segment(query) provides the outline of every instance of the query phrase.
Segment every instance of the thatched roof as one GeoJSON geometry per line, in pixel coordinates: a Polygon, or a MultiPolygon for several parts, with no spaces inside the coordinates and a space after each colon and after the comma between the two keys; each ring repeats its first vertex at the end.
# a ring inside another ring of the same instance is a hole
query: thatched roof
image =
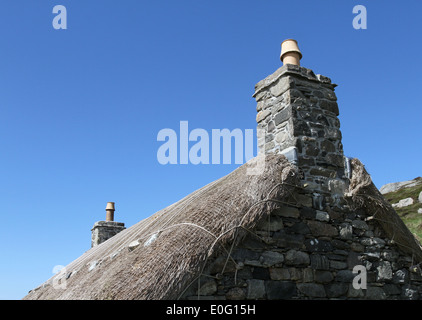
{"type": "Polygon", "coordinates": [[[420,243],[413,235],[396,212],[390,203],[388,203],[372,181],[364,166],[357,158],[351,160],[351,164],[353,169],[352,176],[350,183],[349,192],[345,194],[345,198],[348,199],[352,207],[364,209],[369,217],[367,220],[374,220],[378,222],[389,238],[395,242],[401,250],[413,258],[415,262],[422,263],[422,251],[420,243]]]}
{"type": "MultiPolygon", "coordinates": [[[[241,237],[256,226],[299,186],[297,168],[291,165],[283,155],[268,155],[257,159],[265,160],[265,169],[262,174],[251,175],[249,170],[257,158],[240,167],[228,175],[198,190],[176,203],[143,220],[90,250],[68,265],[63,273],[50,279],[44,284],[30,292],[24,299],[177,299],[200,275],[209,257],[215,252],[223,250],[229,251],[232,244],[241,240],[241,237]],[[66,281],[66,289],[57,288],[60,284],[59,278],[66,281]]],[[[352,205],[359,206],[371,213],[379,221],[389,235],[399,243],[403,249],[422,259],[422,252],[420,246],[389,204],[384,199],[372,182],[360,161],[354,158],[351,186],[347,196],[352,205]]]]}
{"type": "Polygon", "coordinates": [[[123,231],[101,244],[92,248],[67,266],[65,271],[62,275],[66,282],[67,289],[55,289],[52,283],[61,283],[53,278],[45,284],[31,292],[25,299],[177,299],[191,282],[199,276],[209,256],[216,250],[222,250],[233,240],[239,229],[251,229],[278,205],[274,199],[283,199],[295,185],[297,178],[295,169],[284,156],[273,156],[259,157],[266,160],[264,173],[257,175],[251,175],[249,169],[253,168],[255,159],[240,167],[228,175],[198,190],[176,203],[123,231]]]}

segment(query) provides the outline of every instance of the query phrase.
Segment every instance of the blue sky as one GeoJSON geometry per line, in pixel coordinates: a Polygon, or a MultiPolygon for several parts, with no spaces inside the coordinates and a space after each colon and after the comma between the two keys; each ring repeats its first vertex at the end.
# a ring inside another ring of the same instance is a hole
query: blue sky
{"type": "Polygon", "coordinates": [[[280,43],[287,38],[296,38],[303,54],[302,66],[329,77],[336,83],[345,155],[358,158],[364,163],[378,188],[387,183],[412,179],[420,175],[422,113],[419,96],[422,87],[420,58],[422,22],[420,18],[421,1],[344,1],[330,0],[272,1],[220,1],[66,0],[54,1],[10,0],[0,2],[0,146],[1,150],[0,191],[2,230],[0,234],[0,299],[20,299],[29,291],[51,277],[55,265],[66,265],[90,248],[91,227],[96,221],[105,219],[105,206],[108,201],[116,202],[115,220],[125,222],[128,227],[235,169],[239,165],[160,165],[157,160],[157,151],[162,142],[157,142],[157,133],[165,127],[178,131],[180,121],[189,121],[189,129],[255,129],[256,104],[252,96],[255,84],[280,67],[280,43]],[[368,14],[367,30],[355,30],[352,25],[354,5],[365,4],[368,14]],[[54,5],[67,7],[67,30],[55,30],[52,25],[54,5]]]}

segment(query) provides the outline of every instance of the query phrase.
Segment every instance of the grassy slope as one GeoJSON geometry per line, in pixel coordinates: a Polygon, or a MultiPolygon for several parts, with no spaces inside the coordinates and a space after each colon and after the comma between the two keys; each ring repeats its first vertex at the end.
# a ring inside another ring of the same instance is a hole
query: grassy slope
{"type": "Polygon", "coordinates": [[[398,203],[402,199],[408,198],[410,197],[414,200],[414,204],[406,207],[400,208],[395,208],[396,211],[413,234],[415,234],[421,243],[422,241],[422,214],[418,214],[417,212],[419,208],[422,208],[422,203],[419,203],[418,200],[419,193],[422,191],[422,178],[420,176],[414,180],[420,180],[421,184],[413,187],[407,188],[403,188],[397,191],[384,194],[385,199],[389,201],[391,204],[398,203]]]}

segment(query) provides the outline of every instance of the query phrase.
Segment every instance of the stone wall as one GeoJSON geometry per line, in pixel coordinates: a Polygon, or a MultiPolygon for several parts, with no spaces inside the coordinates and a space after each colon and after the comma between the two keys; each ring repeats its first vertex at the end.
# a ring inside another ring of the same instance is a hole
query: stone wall
{"type": "Polygon", "coordinates": [[[91,247],[98,245],[112,237],[121,231],[125,229],[124,223],[112,221],[100,221],[96,222],[91,230],[92,232],[91,243],[91,247]]]}
{"type": "Polygon", "coordinates": [[[383,232],[374,220],[367,221],[364,213],[351,210],[344,205],[341,209],[327,207],[325,212],[312,208],[312,198],[304,193],[293,194],[291,203],[276,210],[263,222],[255,230],[251,230],[245,238],[231,253],[229,259],[227,252],[223,251],[207,263],[199,283],[195,282],[184,294],[185,299],[303,299],[420,299],[422,292],[422,276],[419,268],[413,265],[412,259],[400,252],[394,243],[383,232]],[[366,269],[367,289],[354,289],[352,280],[363,273],[353,273],[353,268],[358,265],[366,269]]]}

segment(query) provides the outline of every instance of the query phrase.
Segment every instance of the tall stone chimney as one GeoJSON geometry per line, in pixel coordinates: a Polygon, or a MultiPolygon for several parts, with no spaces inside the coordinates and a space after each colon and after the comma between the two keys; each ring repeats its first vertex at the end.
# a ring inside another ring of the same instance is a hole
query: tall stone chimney
{"type": "Polygon", "coordinates": [[[106,208],[106,221],[100,221],[96,222],[91,230],[92,232],[91,243],[91,247],[94,247],[98,245],[112,237],[121,231],[125,229],[124,223],[120,222],[114,222],[115,202],[108,202],[106,208]]]}
{"type": "Polygon", "coordinates": [[[297,166],[303,182],[304,189],[312,195],[316,209],[322,210],[325,202],[333,204],[338,201],[348,182],[348,174],[345,170],[348,166],[348,159],[343,156],[342,136],[340,130],[339,112],[336,95],[334,91],[336,85],[327,77],[314,73],[311,69],[299,66],[302,55],[295,40],[289,39],[282,43],[282,49],[280,57],[284,65],[255,86],[255,92],[253,96],[257,100],[258,145],[260,152],[281,154],[285,154],[289,160],[297,166]]]}

